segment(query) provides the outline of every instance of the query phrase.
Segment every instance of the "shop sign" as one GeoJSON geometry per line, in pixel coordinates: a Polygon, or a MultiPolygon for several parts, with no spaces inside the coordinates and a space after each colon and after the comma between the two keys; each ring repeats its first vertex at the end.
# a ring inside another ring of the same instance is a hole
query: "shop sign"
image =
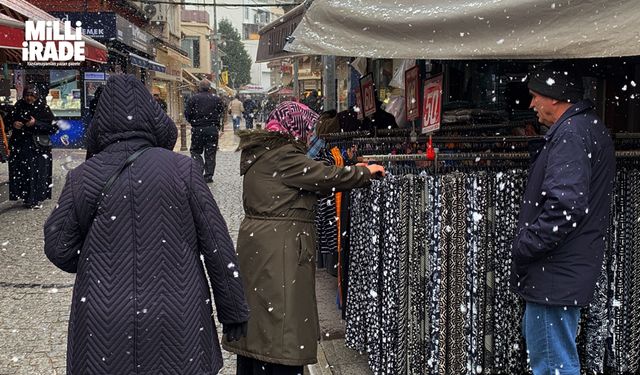
{"type": "Polygon", "coordinates": [[[111,12],[102,12],[98,13],[94,12],[51,12],[52,15],[64,21],[78,22],[82,22],[82,33],[87,36],[99,41],[102,40],[108,40],[116,38],[116,14],[111,12]]]}
{"type": "Polygon", "coordinates": [[[362,99],[361,88],[358,84],[358,86],[355,90],[356,106],[355,110],[357,115],[357,118],[360,120],[364,119],[363,110],[362,99]]]}
{"type": "Polygon", "coordinates": [[[364,116],[369,116],[373,115],[376,111],[376,102],[374,86],[373,78],[371,73],[370,73],[360,79],[360,84],[362,93],[362,97],[364,116]]]}
{"type": "Polygon", "coordinates": [[[78,65],[85,60],[85,43],[82,38],[81,22],[76,22],[74,27],[70,21],[41,21],[27,20],[25,23],[25,39],[22,45],[22,60],[32,66],[71,66],[78,65]]]}
{"type": "Polygon", "coordinates": [[[84,79],[87,80],[104,80],[106,79],[105,74],[106,73],[100,72],[85,72],[84,75],[84,79]]]}
{"type": "Polygon", "coordinates": [[[425,81],[423,100],[424,105],[423,108],[423,115],[422,134],[428,133],[439,130],[441,122],[442,92],[443,75],[439,75],[425,81]]]}
{"type": "Polygon", "coordinates": [[[419,66],[415,64],[415,66],[405,71],[405,101],[406,117],[408,121],[414,121],[420,117],[420,101],[419,97],[420,89],[419,85],[420,81],[419,66]]]}
{"type": "Polygon", "coordinates": [[[138,27],[120,16],[116,15],[116,22],[117,34],[116,38],[121,42],[138,50],[145,52],[150,55],[154,55],[153,47],[151,45],[152,36],[138,27]]]}

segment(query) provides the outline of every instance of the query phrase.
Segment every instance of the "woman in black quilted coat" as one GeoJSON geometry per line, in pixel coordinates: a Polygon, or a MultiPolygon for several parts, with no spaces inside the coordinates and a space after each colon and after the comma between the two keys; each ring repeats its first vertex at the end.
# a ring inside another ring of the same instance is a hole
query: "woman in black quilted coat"
{"type": "Polygon", "coordinates": [[[54,115],[48,106],[35,85],[29,85],[24,89],[23,98],[17,101],[13,109],[7,118],[7,125],[13,128],[9,143],[10,147],[9,160],[9,178],[10,200],[23,200],[23,207],[37,209],[42,208],[41,202],[51,198],[52,177],[53,165],[50,138],[59,128],[53,123],[54,115]]]}
{"type": "Polygon", "coordinates": [[[132,76],[111,76],[102,94],[94,118],[88,130],[88,151],[94,156],[69,173],[57,206],[45,224],[45,254],[56,266],[65,271],[76,274],[68,333],[67,374],[149,374],[214,375],[222,366],[221,351],[212,315],[213,305],[205,269],[211,281],[218,319],[222,323],[228,339],[236,339],[245,332],[248,312],[234,249],[225,223],[198,167],[191,158],[172,152],[177,136],[176,128],[142,83],[132,76]],[[101,190],[109,178],[130,155],[144,147],[151,147],[119,176],[102,202],[93,222],[91,216],[101,190]]]}

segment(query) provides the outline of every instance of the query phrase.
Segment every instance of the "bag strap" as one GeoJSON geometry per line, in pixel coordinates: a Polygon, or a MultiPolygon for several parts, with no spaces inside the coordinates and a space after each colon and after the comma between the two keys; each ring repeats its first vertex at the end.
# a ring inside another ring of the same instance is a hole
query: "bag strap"
{"type": "Polygon", "coordinates": [[[134,161],[146,151],[152,147],[146,147],[137,151],[128,157],[125,161],[110,177],[107,182],[102,189],[99,195],[95,206],[89,221],[89,223],[92,223],[97,214],[99,208],[105,195],[108,193],[112,186],[125,169],[131,165],[134,161]]]}

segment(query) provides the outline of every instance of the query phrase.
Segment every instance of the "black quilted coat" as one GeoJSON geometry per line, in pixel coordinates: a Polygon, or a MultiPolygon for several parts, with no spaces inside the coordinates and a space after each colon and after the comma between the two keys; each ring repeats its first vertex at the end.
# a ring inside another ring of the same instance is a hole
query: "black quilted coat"
{"type": "Polygon", "coordinates": [[[216,374],[223,364],[212,312],[212,299],[204,269],[211,280],[219,322],[223,323],[242,322],[248,320],[248,310],[238,272],[236,256],[226,225],[197,165],[188,157],[170,152],[176,140],[176,128],[142,84],[132,76],[114,76],[109,79],[88,132],[88,144],[93,157],[69,173],[57,206],[45,224],[45,251],[48,258],[62,270],[77,274],[73,294],[68,336],[67,374],[153,375],[166,374],[196,375],[216,374]],[[109,176],[131,154],[144,146],[152,146],[121,175],[103,201],[94,222],[90,224],[90,216],[100,190],[109,176]]]}

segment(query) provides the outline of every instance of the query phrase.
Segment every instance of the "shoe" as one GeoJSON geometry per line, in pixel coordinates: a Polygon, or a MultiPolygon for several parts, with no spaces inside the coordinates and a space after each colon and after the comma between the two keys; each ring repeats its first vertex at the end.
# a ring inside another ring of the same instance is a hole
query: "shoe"
{"type": "Polygon", "coordinates": [[[209,178],[205,178],[205,182],[207,183],[211,183],[213,182],[213,178],[211,177],[207,177],[209,178]]]}
{"type": "Polygon", "coordinates": [[[23,205],[24,208],[31,209],[42,209],[43,207],[43,205],[39,203],[30,203],[24,202],[23,205]]]}

